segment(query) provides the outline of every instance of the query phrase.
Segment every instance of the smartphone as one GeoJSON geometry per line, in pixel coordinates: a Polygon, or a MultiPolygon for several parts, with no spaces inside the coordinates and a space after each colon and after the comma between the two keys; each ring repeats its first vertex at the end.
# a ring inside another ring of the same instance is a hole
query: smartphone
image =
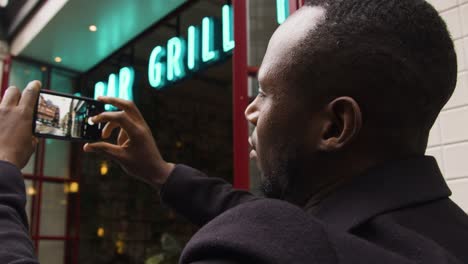
{"type": "Polygon", "coordinates": [[[100,140],[104,124],[94,124],[90,118],[105,111],[105,105],[101,102],[89,98],[81,97],[45,90],[41,90],[35,108],[33,122],[33,132],[35,136],[40,137],[59,139],[73,141],[96,141],[100,140]]]}

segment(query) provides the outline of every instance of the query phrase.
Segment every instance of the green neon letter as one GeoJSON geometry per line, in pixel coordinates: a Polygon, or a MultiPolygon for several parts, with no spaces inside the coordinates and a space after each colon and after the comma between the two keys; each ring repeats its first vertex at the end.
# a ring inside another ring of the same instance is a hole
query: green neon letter
{"type": "Polygon", "coordinates": [[[235,46],[234,38],[233,25],[233,13],[232,6],[228,5],[224,5],[222,8],[222,20],[223,42],[223,50],[224,52],[228,52],[232,50],[235,46]]]}
{"type": "Polygon", "coordinates": [[[200,39],[200,35],[198,27],[192,26],[191,25],[188,29],[188,33],[187,62],[187,66],[189,70],[195,70],[197,69],[199,65],[200,52],[200,45],[199,47],[200,39]]]}
{"type": "Polygon", "coordinates": [[[209,17],[205,17],[202,21],[202,58],[203,62],[208,62],[216,60],[219,58],[219,53],[215,48],[215,30],[214,19],[209,17]]]}
{"type": "Polygon", "coordinates": [[[186,75],[184,63],[184,55],[186,51],[186,44],[184,39],[177,37],[173,37],[168,41],[167,46],[167,81],[173,81],[182,78],[186,75]]]}
{"type": "Polygon", "coordinates": [[[150,84],[153,88],[159,89],[163,87],[165,83],[165,78],[166,66],[165,64],[161,62],[163,58],[166,54],[166,49],[160,46],[156,46],[153,50],[150,55],[148,71],[148,76],[150,84]]]}
{"type": "Polygon", "coordinates": [[[289,0],[276,0],[277,10],[277,20],[278,24],[282,24],[288,17],[289,15],[289,0]]]}
{"type": "Polygon", "coordinates": [[[134,72],[133,68],[129,67],[125,67],[120,70],[119,75],[119,98],[127,100],[133,100],[133,90],[134,76],[134,72]]]}
{"type": "MultiPolygon", "coordinates": [[[[117,78],[116,74],[110,74],[109,76],[106,94],[106,96],[112,97],[116,97],[118,96],[117,85],[117,78]]],[[[109,111],[114,110],[118,109],[117,108],[109,104],[107,104],[106,106],[105,104],[105,109],[109,111]]]]}
{"type": "Polygon", "coordinates": [[[95,84],[94,93],[94,99],[97,100],[99,96],[105,96],[107,91],[106,91],[107,89],[106,84],[103,82],[99,82],[95,84]]]}

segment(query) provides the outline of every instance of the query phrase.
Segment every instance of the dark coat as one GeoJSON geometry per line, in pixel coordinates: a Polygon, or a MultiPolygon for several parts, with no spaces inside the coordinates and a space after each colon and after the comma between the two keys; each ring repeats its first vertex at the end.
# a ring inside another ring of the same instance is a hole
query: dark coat
{"type": "Polygon", "coordinates": [[[418,263],[429,264],[468,263],[468,216],[448,198],[451,194],[433,157],[419,158],[389,163],[369,171],[337,190],[313,209],[305,210],[288,203],[276,200],[258,198],[247,192],[235,190],[228,183],[216,178],[209,178],[200,172],[178,164],[161,191],[163,201],[188,219],[202,227],[193,237],[184,250],[180,263],[275,263],[366,264],[414,264],[418,263]]]}
{"type": "Polygon", "coordinates": [[[27,218],[25,211],[26,198],[24,181],[21,173],[14,165],[0,160],[0,264],[7,264],[11,263],[18,264],[39,264],[34,253],[34,248],[31,240],[29,234],[27,218]]]}
{"type": "MultiPolygon", "coordinates": [[[[163,201],[194,222],[203,226],[187,245],[181,258],[181,263],[260,263],[276,263],[405,264],[431,264],[468,263],[468,216],[448,198],[450,193],[433,158],[425,157],[385,165],[360,176],[328,197],[313,211],[307,211],[285,202],[258,198],[244,191],[233,190],[229,184],[217,178],[208,178],[201,173],[186,166],[178,165],[162,189],[161,193],[163,201]]],[[[25,200],[25,187],[20,171],[11,164],[0,161],[0,263],[37,264],[28,230],[27,218],[24,210],[25,200]]]]}

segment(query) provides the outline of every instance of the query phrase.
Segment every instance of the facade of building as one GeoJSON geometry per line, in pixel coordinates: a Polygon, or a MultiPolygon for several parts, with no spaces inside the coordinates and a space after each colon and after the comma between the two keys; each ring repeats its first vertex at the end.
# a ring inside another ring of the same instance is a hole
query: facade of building
{"type": "MultiPolygon", "coordinates": [[[[67,64],[67,54],[62,54],[63,63],[51,56],[51,61],[31,57],[35,50],[47,52],[27,45],[23,54],[17,50],[20,40],[12,40],[12,47],[0,61],[0,80],[2,91],[11,83],[23,88],[32,79],[40,79],[46,88],[60,92],[93,97],[103,94],[131,99],[135,102],[148,122],[162,152],[167,160],[193,166],[213,176],[225,178],[237,187],[257,192],[259,176],[254,164],[249,164],[247,139],[250,129],[244,117],[245,106],[258,92],[257,73],[271,35],[281,22],[303,4],[303,0],[236,0],[230,1],[188,0],[176,2],[171,11],[145,26],[143,30],[91,66],[81,63],[67,64]],[[170,72],[161,75],[163,69],[170,72]],[[202,32],[213,32],[205,36],[202,32]]],[[[99,155],[81,153],[82,144],[48,139],[41,141],[37,151],[24,170],[28,197],[27,210],[31,225],[31,232],[41,263],[176,263],[182,248],[197,228],[178,216],[159,202],[157,193],[146,185],[125,175],[117,165],[99,155]]],[[[454,39],[459,60],[459,80],[454,96],[444,109],[431,132],[427,154],[435,156],[453,192],[453,198],[463,209],[468,210],[468,139],[468,0],[430,0],[446,21],[454,39]]],[[[80,1],[64,1],[61,9],[50,24],[66,23],[64,12],[72,13],[81,10],[80,1]]],[[[96,50],[111,44],[125,28],[114,28],[114,35],[107,35],[96,50]]],[[[103,11],[112,1],[103,0],[95,5],[103,11]]],[[[79,111],[66,118],[81,122],[79,111]]],[[[74,30],[60,38],[75,38],[74,30]]],[[[50,36],[39,33],[34,42],[50,36]]],[[[90,56],[84,47],[83,54],[74,58],[90,56]]],[[[52,9],[50,0],[41,7],[52,9]]],[[[85,36],[91,43],[94,38],[77,32],[85,36]]],[[[80,44],[86,44],[85,38],[80,44]]]]}

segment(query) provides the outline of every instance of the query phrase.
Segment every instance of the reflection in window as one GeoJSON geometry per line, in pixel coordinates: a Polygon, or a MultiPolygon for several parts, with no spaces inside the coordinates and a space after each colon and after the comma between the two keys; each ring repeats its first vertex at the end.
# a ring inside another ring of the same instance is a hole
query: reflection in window
{"type": "Polygon", "coordinates": [[[41,209],[40,234],[43,236],[65,236],[66,229],[65,226],[66,222],[67,196],[66,192],[67,188],[67,184],[52,183],[48,183],[44,182],[42,188],[42,200],[41,209]]]}
{"type": "Polygon", "coordinates": [[[36,80],[43,81],[43,73],[40,67],[32,64],[28,64],[15,60],[12,62],[11,69],[9,78],[9,84],[17,87],[22,91],[30,81],[36,80]]]}
{"type": "Polygon", "coordinates": [[[44,175],[50,177],[60,177],[69,178],[69,173],[70,151],[71,143],[66,141],[57,140],[51,139],[46,139],[45,157],[44,170],[44,175]]]}
{"type": "Polygon", "coordinates": [[[39,244],[39,248],[38,253],[39,261],[40,263],[55,264],[63,264],[64,262],[65,242],[63,241],[46,241],[42,240],[39,244]]]}

